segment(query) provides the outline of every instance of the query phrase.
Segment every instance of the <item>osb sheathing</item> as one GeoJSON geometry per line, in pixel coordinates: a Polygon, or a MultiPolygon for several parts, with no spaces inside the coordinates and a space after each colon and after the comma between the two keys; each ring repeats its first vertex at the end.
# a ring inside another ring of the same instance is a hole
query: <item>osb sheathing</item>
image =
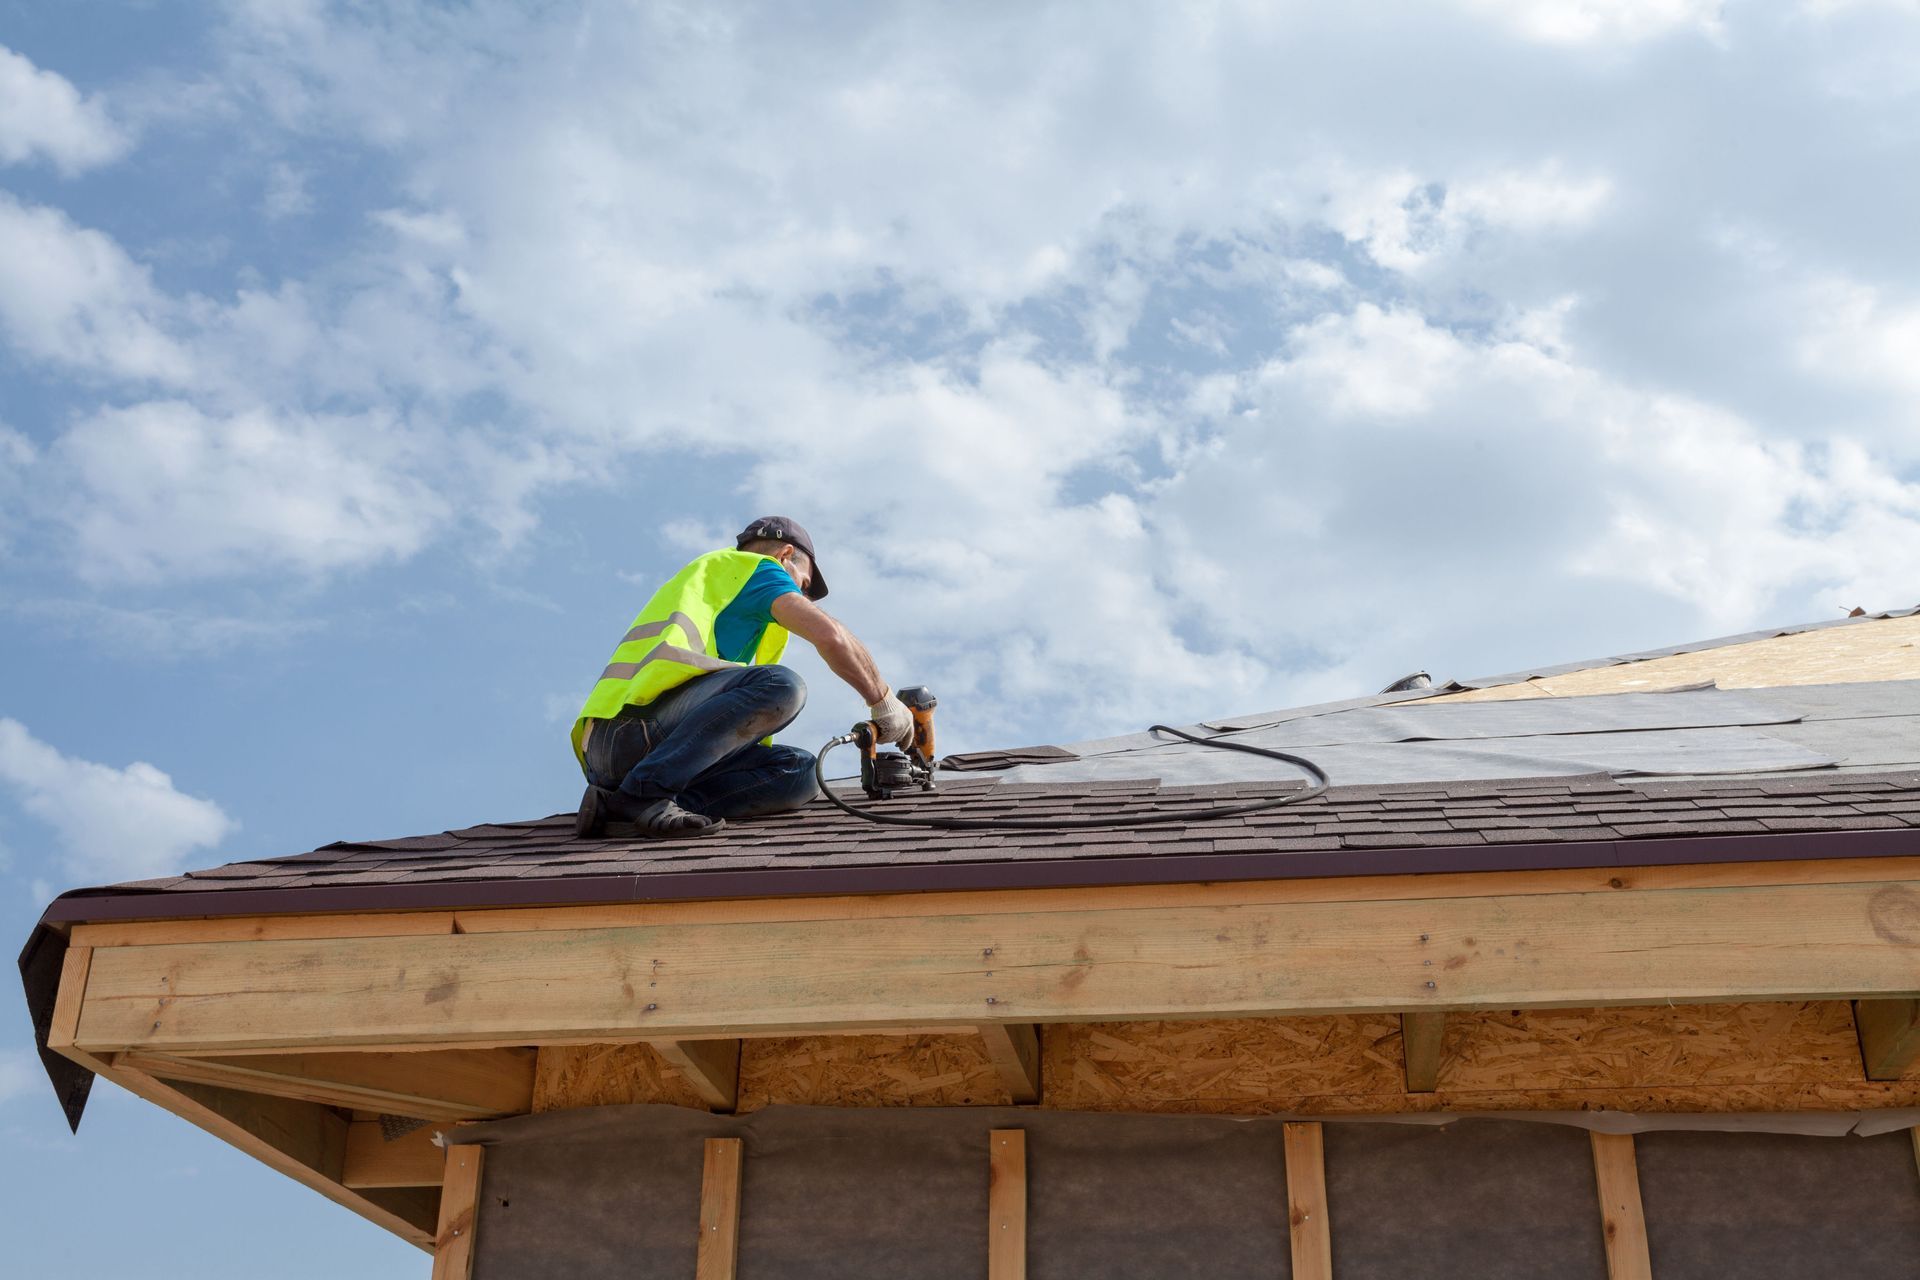
{"type": "Polygon", "coordinates": [[[817,1037],[747,1041],[742,1048],[741,1107],[745,1111],[772,1104],[808,1104],[871,1107],[911,1106],[1009,1105],[1011,1097],[978,1037],[928,1034],[902,1037],[878,1036],[817,1037]]]}
{"type": "Polygon", "coordinates": [[[659,1054],[644,1044],[551,1046],[539,1049],[532,1106],[535,1113],[569,1108],[644,1102],[668,1103],[705,1109],[707,1104],[659,1054]]]}
{"type": "Polygon", "coordinates": [[[1844,1001],[1451,1014],[1447,1020],[1436,1093],[1405,1094],[1398,1019],[1341,1017],[1205,1022],[1146,1022],[1049,1027],[1043,1045],[1046,1104],[1062,1108],[1259,1114],[1272,1112],[1351,1113],[1415,1110],[1561,1110],[1730,1111],[1835,1109],[1920,1105],[1920,1080],[1866,1082],[1849,1007],[1844,1001]]]}
{"type": "MultiPolygon", "coordinates": [[[[749,1039],[743,1042],[739,1083],[741,1112],[775,1104],[862,1106],[931,1106],[1008,1105],[1011,1097],[977,1037],[927,1034],[906,1036],[835,1036],[749,1039]]],[[[537,1112],[573,1107],[649,1102],[705,1106],[677,1070],[645,1044],[542,1048],[536,1078],[533,1109],[537,1112]]]]}
{"type": "Polygon", "coordinates": [[[1480,701],[1654,691],[1711,681],[1723,689],[1920,679],[1920,615],[1876,620],[1623,664],[1604,666],[1484,689],[1471,690],[1420,701],[1480,701]]]}
{"type": "MultiPolygon", "coordinates": [[[[1839,1001],[1449,1014],[1436,1093],[1405,1093],[1398,1018],[1392,1015],[1060,1025],[1043,1028],[1043,1105],[1064,1109],[1235,1114],[1295,1113],[1346,1114],[1419,1110],[1513,1110],[1758,1111],[1920,1106],[1920,1074],[1895,1083],[1864,1080],[1850,1007],[1839,1001]]],[[[851,1106],[1005,1105],[1010,1099],[977,1038],[951,1035],[762,1038],[743,1043],[740,1110],[748,1111],[776,1103],[851,1106]]],[[[653,1051],[637,1045],[542,1050],[535,1110],[629,1102],[700,1103],[653,1051]]]]}

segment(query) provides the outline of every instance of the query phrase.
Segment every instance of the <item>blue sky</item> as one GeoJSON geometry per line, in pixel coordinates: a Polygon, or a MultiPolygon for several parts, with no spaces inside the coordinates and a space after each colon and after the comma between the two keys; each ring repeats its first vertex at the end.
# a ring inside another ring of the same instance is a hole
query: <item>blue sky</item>
{"type": "MultiPolygon", "coordinates": [[[[1920,601],[1920,7],[1911,1],[1491,0],[1341,7],[1254,3],[890,5],[438,4],[0,0],[0,739],[0,921],[18,941],[54,892],[193,866],[570,808],[580,786],[563,738],[589,680],[654,582],[758,513],[792,514],[813,530],[842,616],[897,683],[934,686],[948,748],[1070,739],[1368,692],[1419,666],[1444,679],[1920,601]]],[[[423,1275],[420,1255],[173,1120],[103,1086],[79,1138],[66,1137],[17,1003],[0,1030],[0,1186],[9,1261],[26,1272],[82,1260],[147,1276],[423,1275]]],[[[858,702],[802,654],[814,699],[789,739],[810,746],[851,722],[858,702]]]]}

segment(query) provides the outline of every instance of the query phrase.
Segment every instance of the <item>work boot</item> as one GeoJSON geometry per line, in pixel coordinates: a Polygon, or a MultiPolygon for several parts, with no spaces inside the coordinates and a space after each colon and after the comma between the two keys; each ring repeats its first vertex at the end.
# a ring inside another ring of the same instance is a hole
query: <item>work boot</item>
{"type": "Polygon", "coordinates": [[[609,816],[609,810],[612,793],[596,786],[588,785],[580,802],[576,816],[575,831],[576,837],[584,839],[598,838],[604,834],[609,816]]]}
{"type": "Polygon", "coordinates": [[[724,819],[710,818],[683,808],[670,798],[662,798],[642,808],[632,817],[638,835],[655,838],[697,837],[713,834],[725,826],[724,819]]]}
{"type": "Polygon", "coordinates": [[[648,802],[640,801],[622,792],[589,785],[583,795],[576,817],[575,834],[582,839],[601,838],[610,822],[632,822],[638,835],[651,838],[672,838],[702,836],[724,828],[724,820],[711,818],[686,810],[667,797],[648,802]]]}

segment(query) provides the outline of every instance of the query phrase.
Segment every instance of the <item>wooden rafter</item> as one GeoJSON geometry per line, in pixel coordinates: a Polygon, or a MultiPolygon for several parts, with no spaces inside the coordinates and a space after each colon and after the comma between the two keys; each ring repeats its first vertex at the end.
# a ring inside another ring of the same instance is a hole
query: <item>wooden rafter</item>
{"type": "Polygon", "coordinates": [[[1446,1015],[1441,1012],[1411,1012],[1400,1014],[1403,1051],[1405,1088],[1410,1093],[1433,1092],[1436,1088],[1441,1059],[1446,1015]]]}
{"type": "Polygon", "coordinates": [[[1862,1000],[1855,1003],[1855,1014],[1865,1073],[1869,1080],[1898,1080],[1920,1059],[1920,999],[1888,999],[1884,1000],[1862,1000]]]}
{"type": "Polygon", "coordinates": [[[730,1113],[736,1108],[739,1094],[741,1043],[738,1039],[691,1041],[655,1039],[648,1042],[668,1063],[676,1069],[700,1098],[713,1110],[730,1113]]]}
{"type": "Polygon", "coordinates": [[[173,1054],[551,1044],[808,1031],[880,1031],[900,1026],[1494,1008],[1903,995],[1920,987],[1920,936],[1906,936],[1920,893],[1906,882],[1867,882],[1642,891],[1629,895],[1531,895],[967,915],[876,920],[856,931],[825,920],[780,920],[749,930],[694,923],[589,929],[94,948],[74,1042],[89,1053],[141,1050],[173,1054]],[[638,968],[654,974],[643,998],[626,990],[616,976],[638,968]],[[348,992],[341,974],[394,975],[373,989],[348,992]]]}
{"type": "Polygon", "coordinates": [[[1008,1091],[1012,1102],[1022,1104],[1038,1102],[1041,1097],[1041,1050],[1038,1027],[1024,1024],[990,1024],[980,1028],[988,1056],[1008,1091]]]}
{"type": "Polygon", "coordinates": [[[508,1049],[450,1050],[415,1053],[315,1053],[198,1058],[145,1052],[119,1054],[115,1062],[163,1079],[194,1081],[345,1108],[376,1111],[438,1121],[454,1122],[526,1113],[530,1108],[536,1060],[533,1050],[508,1049]]]}

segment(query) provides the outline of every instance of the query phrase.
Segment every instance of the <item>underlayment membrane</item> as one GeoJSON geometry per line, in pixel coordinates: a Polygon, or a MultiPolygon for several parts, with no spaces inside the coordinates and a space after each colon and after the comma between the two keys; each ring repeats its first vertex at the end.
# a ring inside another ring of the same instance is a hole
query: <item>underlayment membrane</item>
{"type": "MultiPolygon", "coordinates": [[[[1565,776],[1594,772],[1618,776],[1697,777],[1920,765],[1920,680],[1727,691],[1706,687],[1674,691],[1469,703],[1421,703],[1403,706],[1362,699],[1293,717],[1245,717],[1222,740],[1307,756],[1338,785],[1565,776]]],[[[1057,748],[1049,761],[1011,753],[974,767],[1011,784],[1156,779],[1168,786],[1289,780],[1301,772],[1285,763],[1146,733],[1057,748]]]]}
{"type": "MultiPolygon", "coordinates": [[[[986,1274],[989,1131],[1022,1128],[1028,1148],[1028,1275],[1035,1280],[1188,1280],[1289,1274],[1286,1168],[1280,1118],[1096,1114],[1010,1108],[772,1108],[737,1119],[663,1105],[575,1109],[460,1128],[452,1139],[487,1146],[476,1228],[475,1280],[645,1280],[694,1274],[704,1137],[744,1140],[738,1272],[746,1280],[840,1280],[848,1275],[978,1280],[986,1274]]],[[[1403,1117],[1327,1120],[1323,1132],[1334,1270],[1343,1280],[1604,1278],[1607,1272],[1584,1113],[1516,1118],[1403,1117]]],[[[1624,1117],[1639,1129],[1640,1175],[1656,1273],[1666,1280],[1908,1274],[1920,1246],[1920,1183],[1904,1132],[1866,1138],[1764,1130],[1832,1129],[1859,1116],[1624,1117]]]]}

